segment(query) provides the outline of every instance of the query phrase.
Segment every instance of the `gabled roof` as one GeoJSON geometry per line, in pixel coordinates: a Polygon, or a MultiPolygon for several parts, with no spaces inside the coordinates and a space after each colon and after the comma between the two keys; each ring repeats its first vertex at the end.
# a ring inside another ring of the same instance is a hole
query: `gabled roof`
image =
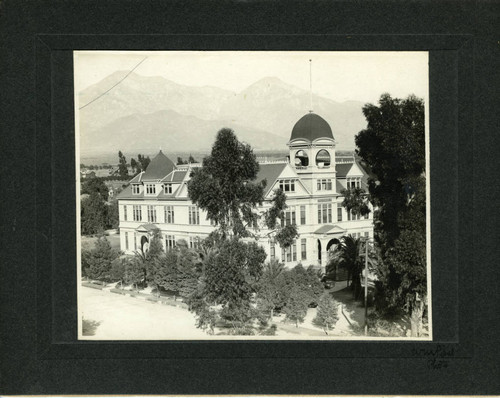
{"type": "Polygon", "coordinates": [[[158,226],[154,224],[149,223],[147,224],[143,224],[139,226],[136,230],[136,231],[141,232],[150,232],[154,230],[158,229],[158,226]]]}
{"type": "Polygon", "coordinates": [[[315,234],[345,234],[346,230],[335,225],[329,225],[331,224],[327,225],[324,225],[317,229],[314,233],[315,234]]]}
{"type": "Polygon", "coordinates": [[[160,150],[158,154],[153,158],[147,168],[142,177],[143,181],[147,180],[149,181],[153,180],[156,181],[161,179],[172,172],[175,168],[175,164],[160,150]]]}
{"type": "Polygon", "coordinates": [[[265,179],[266,179],[267,183],[264,194],[265,197],[269,192],[280,175],[286,167],[288,163],[270,163],[266,164],[259,164],[259,171],[257,175],[256,182],[259,183],[265,179]]]}

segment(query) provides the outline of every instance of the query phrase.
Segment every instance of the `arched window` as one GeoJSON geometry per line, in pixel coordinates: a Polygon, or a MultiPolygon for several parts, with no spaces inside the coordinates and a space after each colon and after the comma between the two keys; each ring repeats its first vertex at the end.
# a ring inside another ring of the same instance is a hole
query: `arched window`
{"type": "Polygon", "coordinates": [[[323,149],[317,153],[316,158],[316,165],[319,167],[329,167],[331,162],[331,158],[329,153],[327,150],[323,149]]]}
{"type": "Polygon", "coordinates": [[[307,153],[303,150],[299,150],[295,155],[295,166],[298,167],[307,167],[309,164],[309,159],[307,153]]]}

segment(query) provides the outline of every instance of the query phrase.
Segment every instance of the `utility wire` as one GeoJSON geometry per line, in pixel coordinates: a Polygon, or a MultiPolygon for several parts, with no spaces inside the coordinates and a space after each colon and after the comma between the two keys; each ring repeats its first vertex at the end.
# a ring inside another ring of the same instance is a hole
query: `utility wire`
{"type": "Polygon", "coordinates": [[[97,100],[106,94],[118,85],[130,75],[133,71],[139,67],[139,65],[147,59],[147,57],[146,57],[143,59],[131,70],[120,80],[110,88],[86,104],[78,108],[80,110],[84,108],[97,100]]]}

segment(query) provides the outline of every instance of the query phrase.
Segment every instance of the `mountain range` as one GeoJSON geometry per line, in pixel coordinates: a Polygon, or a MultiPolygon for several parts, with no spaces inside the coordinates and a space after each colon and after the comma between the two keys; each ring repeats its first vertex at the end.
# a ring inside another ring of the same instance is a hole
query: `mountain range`
{"type": "MultiPolygon", "coordinates": [[[[211,86],[198,87],[181,85],[159,76],[147,77],[125,71],[118,71],[78,93],[81,153],[87,154],[122,151],[136,153],[141,152],[153,154],[161,148],[165,151],[206,151],[210,149],[218,130],[224,127],[232,128],[240,139],[248,143],[257,150],[285,149],[292,129],[297,120],[309,111],[311,94],[307,91],[286,83],[275,77],[265,77],[238,93],[211,86]]],[[[364,103],[355,101],[337,102],[313,94],[313,107],[315,112],[321,116],[330,124],[339,149],[354,150],[354,136],[367,125],[361,110],[364,103]]]]}

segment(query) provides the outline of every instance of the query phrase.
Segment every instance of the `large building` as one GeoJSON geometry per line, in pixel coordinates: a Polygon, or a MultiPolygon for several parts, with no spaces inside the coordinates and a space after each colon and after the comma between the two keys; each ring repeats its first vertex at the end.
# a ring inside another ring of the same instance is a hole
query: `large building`
{"type": "MultiPolygon", "coordinates": [[[[289,155],[286,159],[259,162],[260,168],[256,181],[267,180],[263,209],[270,207],[275,189],[280,188],[286,193],[288,206],[282,223],[296,223],[299,236],[294,244],[286,249],[281,249],[263,229],[260,234],[260,243],[268,253],[268,260],[275,259],[284,262],[288,268],[297,264],[326,266],[329,251],[334,249],[340,237],[349,234],[359,237],[373,237],[373,213],[365,217],[355,216],[347,212],[341,205],[343,198],[340,193],[344,188],[359,187],[366,188],[367,174],[353,157],[336,158],[335,141],[329,124],[317,114],[310,112],[301,118],[293,127],[288,145],[289,155]]],[[[154,228],[161,229],[165,249],[173,248],[179,239],[183,239],[192,247],[196,247],[214,228],[204,211],[193,205],[188,196],[187,184],[192,169],[200,164],[176,165],[160,151],[145,171],[133,178],[128,186],[118,195],[119,207],[121,250],[130,255],[148,243],[154,228]]]]}

